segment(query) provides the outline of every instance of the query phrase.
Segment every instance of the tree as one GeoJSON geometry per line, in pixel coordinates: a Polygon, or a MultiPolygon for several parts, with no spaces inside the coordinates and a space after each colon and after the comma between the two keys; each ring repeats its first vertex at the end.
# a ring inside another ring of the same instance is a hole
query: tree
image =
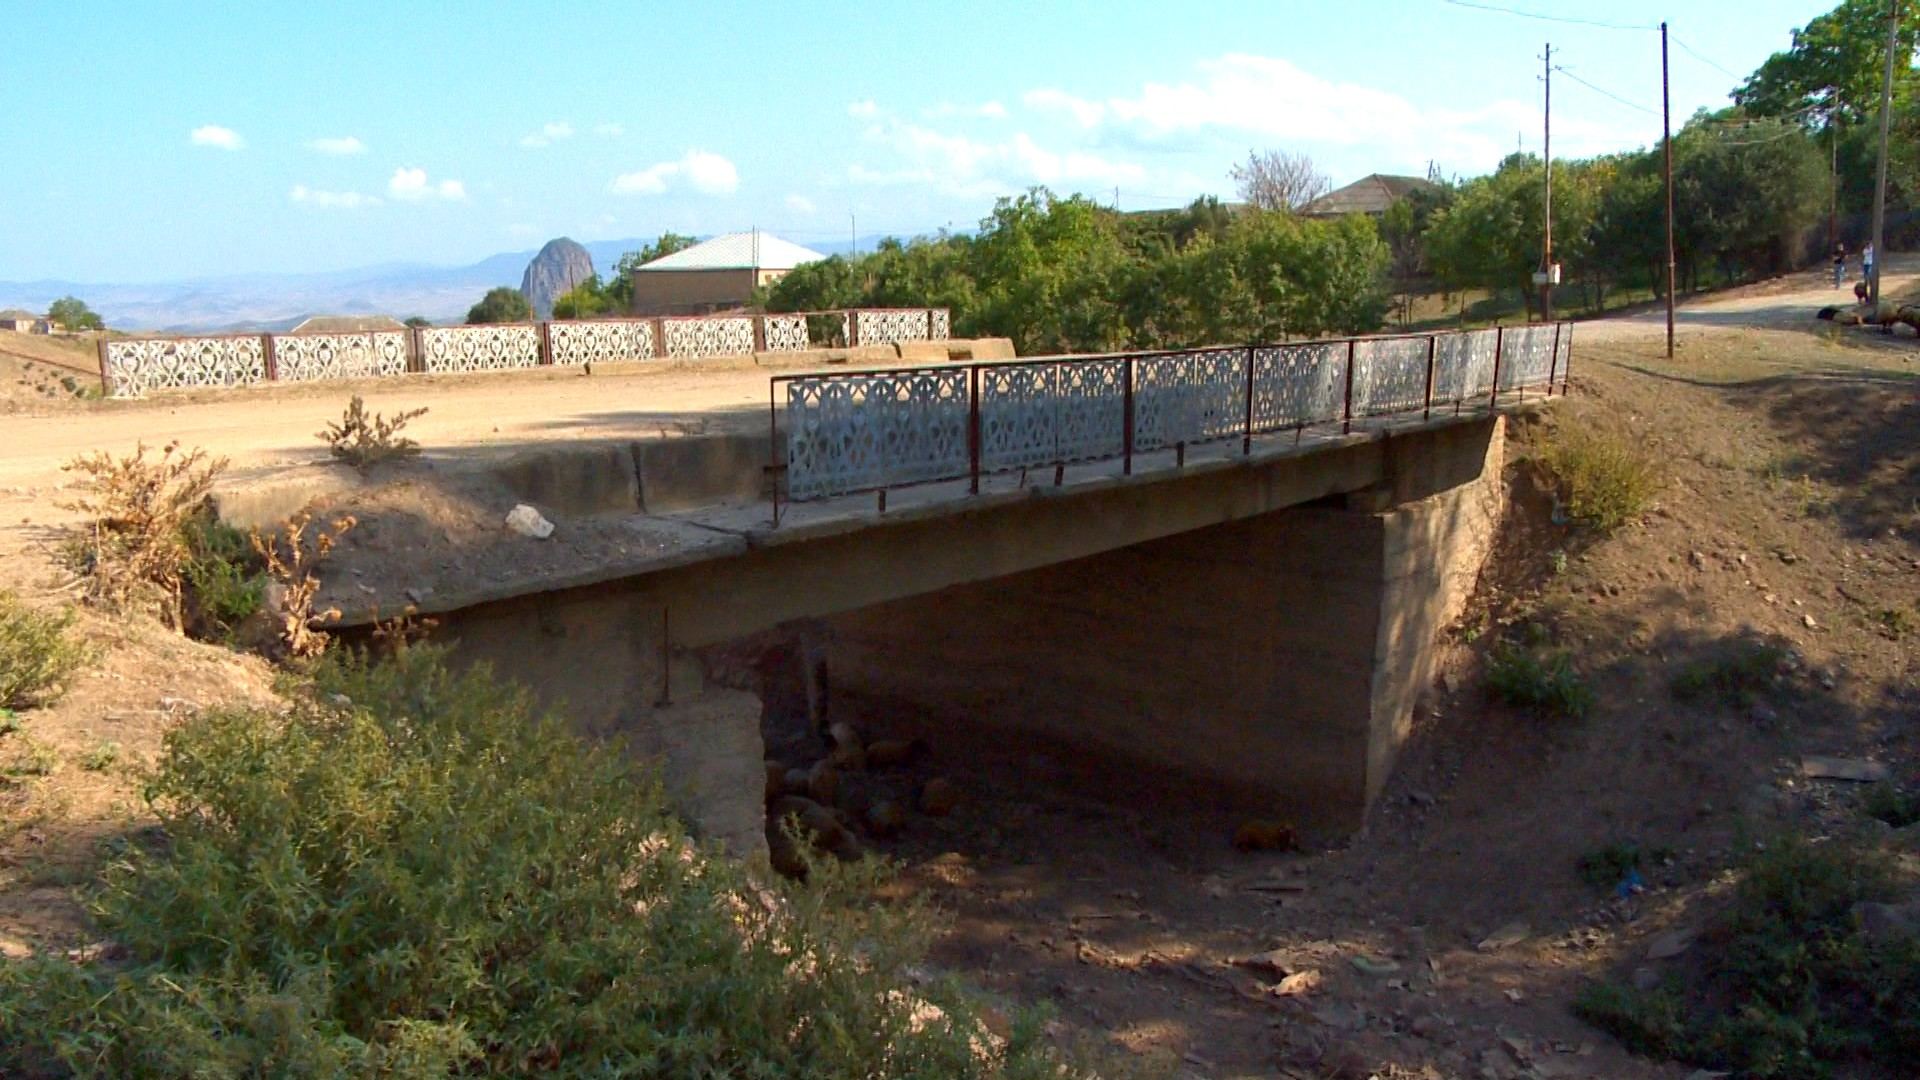
{"type": "Polygon", "coordinates": [[[601,290],[611,310],[623,312],[632,307],[632,272],[645,264],[692,246],[696,241],[691,237],[669,231],[662,234],[653,242],[639,250],[626,252],[617,261],[610,278],[601,290]]]}
{"type": "Polygon", "coordinates": [[[466,319],[467,324],[482,324],[531,321],[533,317],[531,306],[523,294],[516,289],[504,285],[489,290],[483,298],[469,310],[466,319]]]}
{"type": "Polygon", "coordinates": [[[616,309],[615,303],[597,273],[556,299],[552,308],[552,317],[556,319],[582,319],[595,317],[616,309]]]}
{"type": "Polygon", "coordinates": [[[404,321],[404,325],[410,328],[428,328],[434,324],[430,320],[424,317],[416,315],[408,318],[404,321]]]}
{"type": "MultiPolygon", "coordinates": [[[[1844,0],[1837,7],[1793,32],[1790,49],[1771,55],[1733,94],[1735,102],[1750,115],[1783,116],[1804,111],[1803,127],[1822,126],[1831,119],[1853,128],[1876,118],[1883,77],[1888,8],[1888,0],[1844,0]]],[[[1920,40],[1920,0],[1893,0],[1901,10],[1899,49],[1908,62],[1895,66],[1898,83],[1909,83],[1915,78],[1910,61],[1920,40]]]]}
{"type": "Polygon", "coordinates": [[[1230,175],[1243,202],[1264,210],[1294,211],[1330,190],[1329,180],[1316,169],[1310,156],[1272,149],[1265,151],[1249,151],[1247,162],[1230,167],[1230,175]]]}
{"type": "Polygon", "coordinates": [[[47,317],[50,322],[68,331],[99,330],[105,329],[102,318],[90,309],[86,303],[72,295],[55,300],[49,307],[47,317]]]}

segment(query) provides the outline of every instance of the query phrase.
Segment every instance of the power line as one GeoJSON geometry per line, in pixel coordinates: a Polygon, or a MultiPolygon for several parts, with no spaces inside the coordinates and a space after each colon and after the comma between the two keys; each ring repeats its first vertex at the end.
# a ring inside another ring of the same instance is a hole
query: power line
{"type": "Polygon", "coordinates": [[[1455,6],[1552,22],[1617,30],[1629,30],[1652,31],[1658,27],[1650,24],[1627,24],[1580,18],[1550,15],[1467,0],[1443,0],[1443,2],[1455,6]]]}
{"type": "Polygon", "coordinates": [[[1613,92],[1589,82],[1564,66],[1560,66],[1555,69],[1574,81],[1621,104],[1652,115],[1659,115],[1658,111],[1633,101],[1613,92]]]}
{"type": "Polygon", "coordinates": [[[1735,79],[1741,79],[1745,78],[1703,55],[1694,49],[1676,35],[1671,35],[1675,44],[1695,59],[1735,79]]]}

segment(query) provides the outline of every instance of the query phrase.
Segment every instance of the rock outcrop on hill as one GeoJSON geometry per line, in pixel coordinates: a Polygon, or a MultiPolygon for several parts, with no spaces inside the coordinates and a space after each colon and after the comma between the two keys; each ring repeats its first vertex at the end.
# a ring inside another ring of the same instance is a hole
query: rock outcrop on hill
{"type": "Polygon", "coordinates": [[[591,256],[585,248],[568,238],[563,237],[547,242],[527,266],[521,285],[521,291],[533,308],[537,319],[551,318],[554,301],[572,288],[587,281],[595,272],[591,256]]]}

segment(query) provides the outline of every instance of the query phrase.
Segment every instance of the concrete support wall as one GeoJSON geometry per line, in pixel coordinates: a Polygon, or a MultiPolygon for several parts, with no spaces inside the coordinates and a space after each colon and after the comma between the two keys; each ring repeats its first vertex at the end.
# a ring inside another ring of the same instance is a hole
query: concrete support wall
{"type": "Polygon", "coordinates": [[[1500,440],[1485,446],[1486,477],[1386,512],[1295,508],[842,615],[830,620],[829,663],[837,689],[911,703],[949,723],[985,724],[1011,733],[1031,732],[1211,782],[1227,803],[1330,831],[1356,828],[1386,781],[1419,695],[1432,679],[1432,643],[1465,602],[1498,522],[1500,440]]]}

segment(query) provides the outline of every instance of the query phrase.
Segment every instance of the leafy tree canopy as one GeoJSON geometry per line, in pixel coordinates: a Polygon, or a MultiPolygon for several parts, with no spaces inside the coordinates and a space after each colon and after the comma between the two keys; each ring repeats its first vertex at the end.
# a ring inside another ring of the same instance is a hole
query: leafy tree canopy
{"type": "Polygon", "coordinates": [[[492,288],[478,303],[469,310],[466,319],[467,324],[483,324],[528,321],[534,317],[531,306],[523,294],[516,289],[504,286],[492,288]]]}
{"type": "Polygon", "coordinates": [[[76,297],[67,296],[56,300],[49,306],[47,317],[49,321],[69,331],[94,330],[104,329],[103,319],[90,309],[85,302],[76,297]]]}

